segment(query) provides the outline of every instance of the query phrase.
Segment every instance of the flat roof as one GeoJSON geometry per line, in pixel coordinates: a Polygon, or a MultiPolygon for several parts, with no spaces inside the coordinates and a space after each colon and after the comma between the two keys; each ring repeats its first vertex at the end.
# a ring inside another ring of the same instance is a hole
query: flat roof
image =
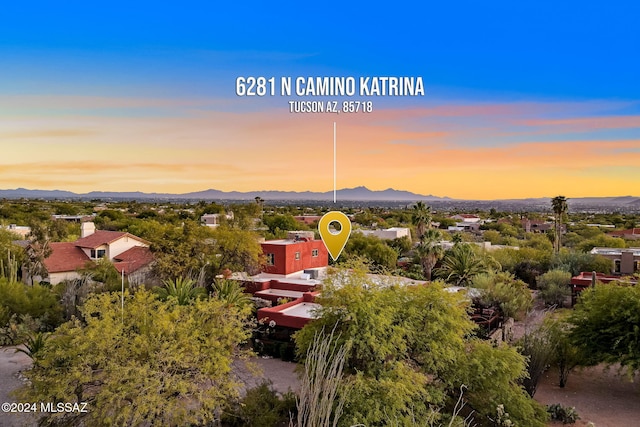
{"type": "Polygon", "coordinates": [[[302,302],[304,303],[297,304],[287,308],[280,312],[288,316],[292,316],[304,318],[312,319],[316,317],[315,312],[322,307],[320,304],[308,302],[302,302]]]}
{"type": "Polygon", "coordinates": [[[310,239],[306,240],[302,239],[297,240],[291,239],[279,239],[277,240],[270,240],[262,242],[260,243],[263,244],[284,245],[298,244],[302,243],[306,243],[314,241],[317,241],[314,239],[310,239]]]}
{"type": "Polygon", "coordinates": [[[309,285],[316,285],[321,284],[323,279],[326,278],[327,267],[318,267],[306,269],[308,271],[312,270],[318,272],[318,279],[303,279],[304,270],[302,270],[286,275],[262,272],[253,276],[249,276],[245,274],[235,273],[232,276],[233,279],[257,282],[267,282],[275,280],[285,283],[309,285]]]}
{"type": "Polygon", "coordinates": [[[621,255],[623,251],[626,252],[632,252],[634,256],[640,256],[640,248],[617,248],[599,247],[595,247],[589,252],[593,254],[606,255],[621,255]]]}

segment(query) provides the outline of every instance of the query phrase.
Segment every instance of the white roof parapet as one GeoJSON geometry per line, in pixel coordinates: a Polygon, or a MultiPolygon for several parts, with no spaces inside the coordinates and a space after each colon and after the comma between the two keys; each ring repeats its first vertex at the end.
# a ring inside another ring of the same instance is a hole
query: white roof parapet
{"type": "Polygon", "coordinates": [[[599,247],[594,247],[590,252],[591,254],[604,255],[620,255],[624,252],[632,252],[634,256],[640,256],[640,248],[621,248],[599,247]]]}

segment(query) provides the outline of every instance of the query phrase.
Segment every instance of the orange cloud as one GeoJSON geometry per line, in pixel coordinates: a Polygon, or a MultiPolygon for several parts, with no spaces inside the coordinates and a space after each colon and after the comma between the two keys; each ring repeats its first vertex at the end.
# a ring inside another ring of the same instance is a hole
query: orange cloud
{"type": "MultiPolygon", "coordinates": [[[[108,190],[182,193],[210,188],[245,191],[266,189],[327,191],[333,186],[333,122],[337,123],[338,187],[365,185],[377,189],[392,187],[422,193],[472,198],[525,197],[557,194],[563,185],[565,195],[591,190],[593,195],[611,195],[611,189],[621,187],[640,188],[640,175],[631,173],[622,178],[611,171],[626,166],[635,171],[640,163],[640,140],[561,141],[547,142],[516,142],[508,139],[488,144],[494,135],[508,129],[516,135],[524,135],[509,127],[515,122],[554,127],[587,125],[586,119],[531,119],[531,115],[589,112],[597,109],[598,103],[531,103],[471,105],[447,105],[425,108],[393,109],[374,109],[374,113],[334,114],[291,114],[284,100],[279,108],[252,112],[232,111],[220,100],[167,100],[52,97],[42,104],[53,109],[56,102],[80,111],[60,115],[38,112],[22,112],[20,117],[0,124],[0,140],[3,150],[0,160],[0,188],[21,187],[59,188],[75,191],[108,190]],[[104,108],[168,108],[161,115],[145,114],[128,117],[124,113],[105,115],[96,111],[98,105],[104,108]],[[209,107],[218,104],[223,111],[215,111],[209,107]]],[[[632,127],[633,117],[602,118],[601,126],[632,127]]],[[[27,109],[42,98],[19,98],[13,100],[27,109]]],[[[0,97],[0,108],[8,97],[0,97]]]]}

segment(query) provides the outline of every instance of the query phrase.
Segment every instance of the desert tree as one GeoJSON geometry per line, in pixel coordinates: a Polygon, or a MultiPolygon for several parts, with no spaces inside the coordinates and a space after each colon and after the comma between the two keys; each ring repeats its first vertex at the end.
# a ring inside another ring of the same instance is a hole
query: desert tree
{"type": "Polygon", "coordinates": [[[614,364],[618,363],[630,373],[640,371],[640,286],[624,286],[609,284],[598,284],[582,292],[578,302],[568,318],[568,322],[571,326],[570,333],[571,342],[579,348],[584,350],[585,357],[584,364],[593,365],[600,363],[614,364]]]}
{"type": "Polygon", "coordinates": [[[528,396],[519,383],[526,375],[526,360],[515,349],[504,345],[497,347],[473,337],[475,326],[468,316],[468,301],[459,294],[443,291],[441,282],[434,282],[427,286],[403,286],[391,279],[377,280],[356,271],[335,270],[329,277],[318,300],[322,306],[316,318],[295,335],[298,354],[303,359],[320,331],[335,330],[335,348],[347,347],[343,371],[345,387],[339,388],[338,397],[345,393],[345,398],[340,425],[414,425],[415,420],[427,420],[451,402],[451,410],[460,397],[460,385],[466,384],[465,399],[476,411],[476,418],[495,417],[496,406],[502,404],[517,425],[543,427],[545,418],[544,410],[528,396]]]}
{"type": "Polygon", "coordinates": [[[81,309],[81,316],[60,326],[47,340],[38,356],[38,363],[24,373],[29,380],[18,395],[25,401],[65,402],[75,403],[86,402],[91,410],[79,419],[69,420],[70,414],[60,413],[49,414],[49,421],[96,426],[117,425],[137,426],[160,425],[209,425],[217,422],[226,405],[238,398],[240,385],[232,369],[232,361],[246,353],[241,346],[250,336],[247,320],[248,309],[226,304],[215,299],[198,299],[187,305],[180,305],[173,297],[163,302],[154,293],[141,289],[132,294],[125,293],[124,317],[122,317],[120,295],[107,293],[95,294],[87,299],[81,309]]]}

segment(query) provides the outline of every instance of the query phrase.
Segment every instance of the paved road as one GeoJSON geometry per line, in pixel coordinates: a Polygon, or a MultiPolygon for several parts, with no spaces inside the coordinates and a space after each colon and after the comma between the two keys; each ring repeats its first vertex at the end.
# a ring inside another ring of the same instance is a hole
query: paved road
{"type": "MultiPolygon", "coordinates": [[[[4,347],[0,349],[0,403],[11,402],[17,402],[9,393],[22,385],[21,381],[15,376],[19,371],[28,368],[31,363],[31,359],[23,353],[15,353],[15,347],[4,347]]],[[[0,427],[30,427],[38,425],[33,417],[26,414],[6,413],[0,411],[0,427]]]]}

